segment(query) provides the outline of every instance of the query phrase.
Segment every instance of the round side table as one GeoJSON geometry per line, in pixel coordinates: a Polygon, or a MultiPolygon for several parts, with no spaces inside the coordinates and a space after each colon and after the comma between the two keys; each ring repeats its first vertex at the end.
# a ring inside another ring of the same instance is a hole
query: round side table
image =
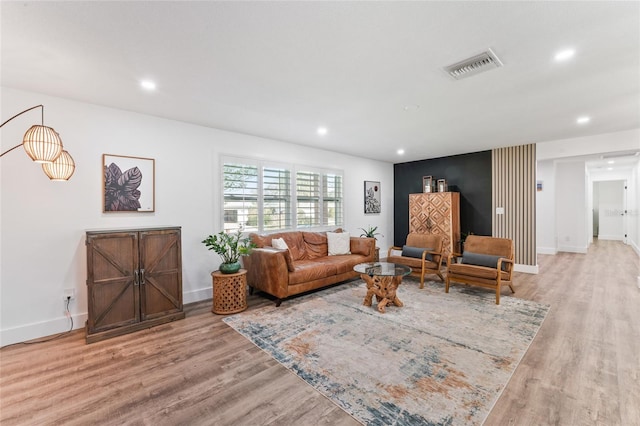
{"type": "Polygon", "coordinates": [[[228,314],[237,313],[243,311],[247,308],[246,291],[246,270],[242,269],[234,274],[224,274],[219,271],[215,271],[211,273],[213,282],[213,303],[212,312],[216,314],[228,314]]]}

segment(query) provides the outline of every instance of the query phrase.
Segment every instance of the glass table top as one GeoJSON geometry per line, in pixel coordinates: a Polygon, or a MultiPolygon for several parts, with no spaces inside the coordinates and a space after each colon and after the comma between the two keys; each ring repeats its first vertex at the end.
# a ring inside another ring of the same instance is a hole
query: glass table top
{"type": "Polygon", "coordinates": [[[362,263],[355,266],[354,271],[372,276],[404,276],[410,274],[412,270],[407,266],[399,264],[384,262],[374,262],[372,263],[362,263]]]}

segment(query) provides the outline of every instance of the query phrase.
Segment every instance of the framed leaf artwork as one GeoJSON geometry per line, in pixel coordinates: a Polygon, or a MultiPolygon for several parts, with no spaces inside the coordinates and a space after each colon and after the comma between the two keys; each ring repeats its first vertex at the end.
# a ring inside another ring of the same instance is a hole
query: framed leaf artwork
{"type": "Polygon", "coordinates": [[[364,214],[377,214],[381,212],[380,182],[374,181],[365,181],[364,184],[364,214]]]}
{"type": "Polygon", "coordinates": [[[155,159],[148,158],[103,154],[103,212],[155,212],[155,159]]]}

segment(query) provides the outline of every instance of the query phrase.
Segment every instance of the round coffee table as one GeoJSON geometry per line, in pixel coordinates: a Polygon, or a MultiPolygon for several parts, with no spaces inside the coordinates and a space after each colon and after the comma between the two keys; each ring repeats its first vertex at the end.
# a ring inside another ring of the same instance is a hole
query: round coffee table
{"type": "Polygon", "coordinates": [[[392,303],[396,306],[400,307],[404,306],[397,296],[396,291],[402,280],[402,277],[411,273],[411,268],[407,266],[399,264],[384,262],[376,262],[372,263],[362,263],[355,266],[354,271],[359,272],[362,279],[366,282],[367,288],[367,293],[364,300],[363,305],[368,306],[372,306],[372,299],[375,294],[378,303],[377,307],[379,312],[385,313],[385,309],[388,304],[392,303]]]}

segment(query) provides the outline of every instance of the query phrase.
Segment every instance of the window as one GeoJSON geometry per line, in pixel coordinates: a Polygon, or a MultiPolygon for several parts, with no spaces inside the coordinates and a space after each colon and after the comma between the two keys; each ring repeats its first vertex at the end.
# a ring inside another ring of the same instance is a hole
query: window
{"type": "Polygon", "coordinates": [[[320,225],[320,174],[312,172],[300,171],[296,173],[297,214],[296,215],[298,227],[312,227],[320,225]]]}
{"type": "Polygon", "coordinates": [[[225,162],[223,166],[223,190],[224,198],[223,205],[224,211],[236,211],[233,215],[224,215],[224,230],[234,230],[240,229],[250,231],[258,230],[258,168],[252,165],[232,163],[225,162]]]}
{"type": "Polygon", "coordinates": [[[325,226],[339,226],[343,224],[343,176],[339,173],[319,169],[311,170],[306,167],[297,167],[293,165],[280,165],[249,159],[223,158],[223,213],[225,230],[233,230],[240,229],[244,231],[272,232],[280,230],[300,228],[309,228],[325,226]]]}
{"type": "Polygon", "coordinates": [[[342,176],[335,174],[325,174],[323,177],[323,217],[325,226],[337,226],[343,224],[343,196],[342,192],[343,188],[342,181],[342,176]]]}
{"type": "Polygon", "coordinates": [[[263,221],[262,219],[263,226],[262,230],[267,231],[291,228],[291,182],[290,171],[282,168],[264,167],[263,170],[263,221]]]}

